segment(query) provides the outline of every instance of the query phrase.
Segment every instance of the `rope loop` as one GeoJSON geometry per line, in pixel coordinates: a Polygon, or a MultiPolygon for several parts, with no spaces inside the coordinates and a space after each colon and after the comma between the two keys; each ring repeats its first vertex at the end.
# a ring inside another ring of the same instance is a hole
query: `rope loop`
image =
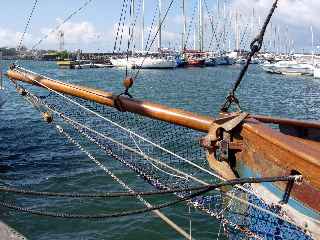
{"type": "Polygon", "coordinates": [[[241,112],[241,110],[240,103],[238,99],[235,95],[234,92],[230,92],[230,93],[226,98],[226,100],[224,104],[221,108],[221,112],[227,112],[231,105],[234,104],[236,105],[238,111],[241,112]]]}
{"type": "Polygon", "coordinates": [[[253,55],[261,50],[263,43],[263,37],[262,39],[260,34],[251,42],[250,47],[252,56],[253,55]]]}

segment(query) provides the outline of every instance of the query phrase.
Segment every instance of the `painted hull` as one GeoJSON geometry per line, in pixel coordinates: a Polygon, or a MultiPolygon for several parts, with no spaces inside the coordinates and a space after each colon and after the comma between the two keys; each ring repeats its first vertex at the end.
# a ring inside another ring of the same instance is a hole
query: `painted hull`
{"type": "Polygon", "coordinates": [[[204,67],[205,65],[205,60],[192,59],[188,59],[190,60],[187,60],[187,65],[185,66],[190,67],[204,67]]]}
{"type": "Polygon", "coordinates": [[[216,64],[219,65],[232,65],[236,62],[234,60],[226,56],[221,56],[223,57],[216,57],[215,60],[216,64]]]}
{"type": "MultiPolygon", "coordinates": [[[[307,149],[311,152],[320,146],[320,126],[312,128],[301,126],[299,131],[305,132],[304,138],[300,138],[297,130],[299,126],[292,126],[289,124],[279,124],[280,132],[270,129],[257,121],[252,129],[248,128],[241,133],[243,144],[245,147],[242,152],[236,154],[237,163],[235,168],[240,177],[251,177],[284,176],[299,173],[299,160],[295,161],[291,154],[288,154],[285,150],[295,146],[297,160],[299,155],[307,149]],[[269,135],[271,139],[267,139],[269,135]]],[[[309,230],[308,234],[315,239],[320,239],[320,190],[310,183],[310,179],[303,179],[300,184],[294,184],[288,204],[280,204],[285,194],[287,183],[261,184],[253,184],[252,187],[256,194],[264,200],[267,204],[281,207],[282,213],[301,227],[309,230]]],[[[313,161],[305,163],[309,170],[315,172],[315,176],[320,173],[318,171],[320,166],[319,162],[313,163],[313,161]]]]}

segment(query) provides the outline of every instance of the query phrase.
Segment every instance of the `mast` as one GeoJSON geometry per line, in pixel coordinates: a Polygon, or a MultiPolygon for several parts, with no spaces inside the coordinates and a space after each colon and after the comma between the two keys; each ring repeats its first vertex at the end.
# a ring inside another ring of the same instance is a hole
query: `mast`
{"type": "Polygon", "coordinates": [[[162,15],[161,11],[162,5],[162,1],[160,0],[158,0],[159,17],[159,31],[158,46],[158,50],[161,51],[162,45],[162,28],[161,24],[162,26],[161,21],[162,21],[161,16],[162,15]]]}
{"type": "Polygon", "coordinates": [[[193,49],[196,50],[196,32],[197,26],[195,21],[194,32],[194,39],[193,43],[194,41],[193,45],[193,49]]]}
{"type": "Polygon", "coordinates": [[[203,37],[204,30],[203,21],[203,7],[202,0],[198,0],[199,8],[199,30],[198,28],[199,37],[198,42],[199,40],[199,49],[202,53],[203,49],[203,44],[204,46],[203,37]]]}
{"type": "Polygon", "coordinates": [[[314,57],[314,36],[313,27],[311,24],[310,31],[311,29],[311,34],[312,48],[312,64],[314,65],[315,64],[314,57]]]}
{"type": "Polygon", "coordinates": [[[3,88],[3,79],[2,64],[2,51],[0,51],[0,90],[4,89],[3,88]]]}
{"type": "Polygon", "coordinates": [[[141,49],[143,53],[145,51],[144,40],[144,36],[145,20],[145,2],[146,1],[142,0],[142,25],[141,29],[142,27],[141,34],[141,49]]]}
{"type": "Polygon", "coordinates": [[[239,34],[237,33],[239,32],[238,27],[238,10],[236,10],[235,25],[235,46],[236,50],[239,50],[239,46],[238,37],[239,34]]]}
{"type": "Polygon", "coordinates": [[[185,0],[182,0],[182,4],[183,20],[183,27],[182,42],[182,51],[184,51],[185,47],[185,43],[186,33],[187,29],[186,31],[187,26],[186,21],[185,6],[185,0]]]}

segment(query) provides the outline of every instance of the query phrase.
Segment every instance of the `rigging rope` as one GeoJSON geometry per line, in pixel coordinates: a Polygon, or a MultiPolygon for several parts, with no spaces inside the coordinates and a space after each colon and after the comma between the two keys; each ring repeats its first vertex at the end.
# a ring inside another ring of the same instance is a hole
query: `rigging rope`
{"type": "Polygon", "coordinates": [[[117,44],[119,35],[120,27],[122,22],[122,18],[124,15],[124,10],[126,6],[126,1],[128,0],[123,0],[123,2],[121,10],[120,18],[118,24],[116,35],[114,44],[113,53],[114,54],[117,48],[117,44]]]}
{"type": "MultiPolygon", "coordinates": [[[[20,51],[24,40],[25,35],[27,32],[31,22],[31,20],[33,16],[33,15],[38,3],[38,0],[35,0],[33,4],[33,5],[32,9],[28,17],[23,33],[21,36],[17,49],[17,51],[20,51]]],[[[18,61],[17,59],[16,64],[18,61]]]]}
{"type": "MultiPolygon", "coordinates": [[[[270,210],[262,208],[255,204],[229,193],[220,193],[225,194],[225,196],[238,201],[260,211],[265,213],[278,219],[280,219],[293,225],[299,228],[302,228],[294,222],[289,219],[272,212],[270,210]]],[[[107,121],[113,125],[118,126],[121,128],[125,129],[133,134],[143,139],[146,139],[139,135],[119,125],[95,112],[76,102],[60,93],[53,90],[43,85],[39,81],[35,80],[39,85],[44,87],[51,91],[52,91],[66,99],[72,103],[77,105],[85,110],[90,112],[95,115],[107,121]]],[[[84,135],[90,140],[95,143],[113,157],[114,157],[118,160],[123,163],[128,167],[137,172],[140,176],[146,177],[146,175],[134,166],[119,158],[113,154],[111,150],[106,149],[97,143],[90,136],[86,134],[82,133],[84,135]]],[[[191,203],[194,207],[199,208],[210,215],[215,217],[219,219],[219,215],[215,214],[211,211],[203,207],[199,207],[198,202],[191,203]]],[[[256,196],[258,195],[254,192],[253,192],[246,188],[236,185],[236,189],[237,188],[256,196]]],[[[226,224],[235,228],[235,229],[239,229],[239,226],[229,221],[226,221],[226,224]]],[[[185,175],[192,179],[203,184],[208,185],[208,184],[189,175],[185,175]]],[[[96,134],[105,138],[109,138],[99,133],[86,127],[88,129],[96,134]]],[[[156,184],[157,187],[161,186],[159,181],[155,182],[151,177],[150,181],[156,184]]],[[[58,112],[56,112],[61,118],[64,115],[58,112]]],[[[164,149],[164,151],[168,151],[168,153],[176,155],[168,150],[164,149]]],[[[216,178],[224,180],[218,174],[216,178]]],[[[194,167],[201,167],[196,164],[195,163],[194,167]]],[[[205,169],[204,170],[210,174],[211,172],[205,169]]],[[[125,148],[126,146],[122,144],[121,146],[125,148]]],[[[186,159],[179,157],[183,159],[189,163],[186,159]]],[[[177,170],[175,170],[181,173],[186,174],[177,170]]],[[[155,145],[151,141],[150,144],[155,145]]],[[[169,166],[164,164],[167,168],[169,166]]],[[[156,143],[155,146],[159,146],[156,143]]],[[[213,173],[210,175],[215,175],[213,173]]],[[[126,148],[129,150],[131,149],[126,148]]]]}
{"type": "Polygon", "coordinates": [[[148,36],[144,50],[145,49],[147,49],[149,45],[149,42],[151,38],[153,29],[155,22],[157,14],[158,8],[158,4],[155,9],[151,25],[148,35],[148,36]]]}
{"type": "MultiPolygon", "coordinates": [[[[108,122],[112,125],[115,126],[128,133],[138,137],[141,140],[152,145],[160,150],[169,154],[205,172],[218,178],[224,180],[220,176],[215,174],[185,158],[181,157],[167,149],[161,147],[161,145],[156,144],[128,129],[123,127],[117,123],[88,108],[64,95],[49,88],[37,80],[38,78],[29,79],[52,92],[56,92],[55,93],[65,99],[73,105],[77,106],[86,111],[108,122]]],[[[248,206],[265,213],[271,216],[289,223],[298,228],[301,229],[296,223],[289,219],[262,207],[241,198],[229,193],[226,193],[226,197],[236,200],[248,206]]],[[[143,177],[147,176],[146,175],[130,163],[123,161],[115,156],[110,155],[120,161],[143,177]]],[[[219,219],[219,215],[203,207],[196,202],[192,202],[193,207],[199,208],[210,215],[215,217],[219,219]]],[[[255,196],[258,195],[247,188],[239,186],[235,187],[255,196]]],[[[151,182],[147,179],[149,183],[150,183],[156,187],[161,187],[160,182],[152,180],[151,176],[151,182]]],[[[227,225],[239,230],[239,226],[229,221],[225,221],[227,225]]],[[[84,135],[91,141],[97,144],[102,149],[106,150],[105,148],[98,144],[98,143],[85,133],[86,134],[79,132],[84,135]]],[[[25,75],[27,71],[31,73],[33,72],[28,70],[24,70],[18,66],[16,70],[25,75]]],[[[97,135],[101,137],[105,138],[106,136],[93,130],[93,134],[97,135]]],[[[198,182],[197,178],[190,175],[185,175],[190,178],[198,182]]],[[[63,117],[63,114],[57,112],[58,116],[63,117]]],[[[121,149],[122,148],[126,149],[125,145],[121,145],[121,149]]],[[[112,154],[109,150],[107,149],[107,154],[112,154]]],[[[140,151],[136,151],[137,155],[142,153],[140,151]]],[[[166,167],[171,167],[166,165],[162,165],[166,167]]],[[[184,174],[182,171],[178,174],[184,174]]],[[[208,185],[205,181],[203,184],[208,185]]],[[[93,129],[88,129],[91,131],[93,129]]],[[[82,126],[82,128],[86,126],[82,126]]],[[[127,148],[129,151],[131,150],[127,148]]]]}
{"type": "MultiPolygon", "coordinates": [[[[192,161],[182,157],[179,155],[165,148],[130,130],[113,121],[90,109],[86,107],[66,96],[48,87],[35,79],[30,79],[32,81],[34,81],[39,85],[43,87],[65,99],[71,103],[76,105],[88,112],[93,114],[102,119],[108,122],[112,125],[124,131],[137,137],[143,141],[150,144],[158,149],[167,153],[175,157],[208,174],[220,180],[227,180],[215,173],[198,165],[192,161]]],[[[194,180],[205,185],[209,185],[204,182],[182,172],[156,160],[159,163],[164,165],[164,166],[173,170],[180,174],[182,174],[189,178],[194,180]]],[[[102,134],[81,124],[78,125],[85,128],[89,130],[102,137],[114,142],[114,140],[109,137],[102,134]]],[[[115,143],[119,145],[128,149],[128,150],[136,152],[138,154],[142,154],[136,151],[129,147],[121,143],[117,142],[115,143]]],[[[246,192],[256,195],[256,194],[241,186],[235,186],[238,188],[246,192]]],[[[34,72],[25,69],[21,67],[15,67],[19,71],[18,69],[35,74],[34,72]]],[[[68,118],[69,121],[76,123],[72,119],[68,118]]],[[[56,81],[52,79],[46,78],[54,81],[56,81]]],[[[25,73],[20,71],[21,74],[25,73]]],[[[61,113],[57,113],[63,116],[61,113]]],[[[143,157],[148,157],[147,155],[143,157]]],[[[154,161],[151,157],[150,159],[154,161]]],[[[40,76],[45,77],[43,76],[38,74],[40,76]]]]}
{"type": "Polygon", "coordinates": [[[190,23],[189,24],[188,30],[184,45],[184,49],[186,48],[189,41],[189,39],[193,23],[195,16],[195,15],[197,8],[197,4],[195,3],[193,10],[193,11],[190,23]]]}
{"type": "MultiPolygon", "coordinates": [[[[134,193],[136,192],[119,178],[113,174],[110,170],[99,161],[91,154],[86,150],[74,139],[66,132],[64,130],[61,126],[56,125],[59,132],[65,137],[73,144],[76,146],[84,153],[100,168],[114,180],[125,189],[129,191],[128,192],[134,193]]],[[[167,217],[157,209],[153,209],[149,211],[151,211],[164,221],[166,223],[180,234],[188,239],[188,237],[187,233],[176,224],[167,217]]],[[[135,197],[147,207],[146,211],[154,207],[147,201],[139,195],[135,197]]],[[[102,218],[108,218],[107,216],[103,216],[102,218]]],[[[102,216],[98,216],[99,219],[102,216]]]]}
{"type": "Polygon", "coordinates": [[[246,63],[242,69],[232,89],[227,97],[225,102],[221,107],[220,111],[223,112],[227,112],[232,104],[235,103],[239,111],[240,111],[240,109],[239,100],[236,98],[235,93],[240,84],[244,77],[248,69],[251,62],[252,57],[258,52],[261,50],[263,43],[265,33],[267,29],[269,23],[277,7],[278,3],[279,0],[275,0],[267,16],[259,34],[256,37],[251,43],[250,46],[251,51],[248,55],[246,61],[246,63]]]}
{"type": "MultiPolygon", "coordinates": [[[[129,56],[129,52],[132,40],[133,42],[134,40],[134,32],[136,25],[136,21],[137,23],[138,16],[140,12],[142,4],[142,0],[140,0],[139,3],[137,13],[135,15],[134,20],[131,24],[129,28],[129,33],[127,46],[126,59],[127,62],[125,72],[125,78],[129,77],[128,76],[128,68],[129,56]]],[[[130,9],[130,16],[132,19],[132,13],[136,12],[135,11],[135,9],[131,9],[132,7],[134,8],[135,6],[131,6],[130,9]]],[[[131,95],[129,94],[125,94],[129,96],[131,95]]],[[[135,46],[135,44],[133,48],[134,50],[135,46]]],[[[131,55],[133,52],[132,50],[131,55]]]]}

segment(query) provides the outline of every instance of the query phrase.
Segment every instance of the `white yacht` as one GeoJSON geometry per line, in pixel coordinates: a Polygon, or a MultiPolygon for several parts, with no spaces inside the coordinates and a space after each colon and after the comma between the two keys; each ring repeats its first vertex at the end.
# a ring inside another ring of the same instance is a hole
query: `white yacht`
{"type": "Polygon", "coordinates": [[[133,66],[133,68],[150,69],[168,69],[177,67],[177,63],[175,59],[168,58],[150,57],[145,57],[147,58],[140,57],[142,58],[137,58],[133,66]]]}
{"type": "Polygon", "coordinates": [[[314,71],[314,68],[312,64],[306,63],[300,63],[296,61],[292,60],[293,61],[281,61],[274,63],[266,63],[262,65],[262,67],[266,72],[279,74],[288,75],[313,75],[314,71]]]}

